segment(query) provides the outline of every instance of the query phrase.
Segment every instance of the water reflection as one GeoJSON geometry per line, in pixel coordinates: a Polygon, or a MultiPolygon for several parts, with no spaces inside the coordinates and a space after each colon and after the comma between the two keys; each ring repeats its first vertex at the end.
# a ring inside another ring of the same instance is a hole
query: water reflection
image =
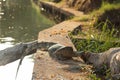
{"type": "Polygon", "coordinates": [[[4,3],[3,4],[1,0],[0,3],[1,1],[0,6],[1,7],[0,10],[3,12],[0,12],[0,14],[2,14],[4,15],[1,15],[0,24],[0,38],[9,37],[13,38],[14,40],[15,38],[15,42],[22,42],[31,41],[37,39],[38,33],[39,31],[49,27],[53,25],[55,23],[53,22],[40,14],[37,10],[35,6],[33,6],[31,1],[29,0],[8,0],[4,3]]]}

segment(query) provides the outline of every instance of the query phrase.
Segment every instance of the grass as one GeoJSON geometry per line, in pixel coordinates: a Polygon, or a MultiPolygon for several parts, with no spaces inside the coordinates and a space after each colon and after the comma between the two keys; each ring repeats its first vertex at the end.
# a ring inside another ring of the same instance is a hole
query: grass
{"type": "MultiPolygon", "coordinates": [[[[93,30],[90,30],[86,33],[80,31],[77,36],[86,36],[86,39],[80,39],[72,37],[75,35],[71,34],[70,35],[70,36],[78,51],[92,52],[97,53],[103,52],[113,47],[120,47],[120,39],[118,38],[113,37],[116,35],[114,28],[113,29],[110,30],[108,27],[108,23],[107,25],[108,22],[114,27],[114,25],[112,25],[107,19],[106,22],[102,22],[97,24],[98,26],[102,24],[103,24],[102,27],[102,29],[100,33],[99,32],[97,33],[98,32],[93,32],[93,30]]],[[[72,20],[76,21],[87,22],[91,19],[92,19],[93,17],[96,22],[98,17],[98,16],[103,14],[107,11],[114,9],[116,9],[120,8],[120,0],[117,0],[117,2],[113,3],[104,2],[104,0],[100,8],[89,13],[89,15],[85,16],[78,17],[74,17],[72,20]],[[92,18],[91,17],[92,15],[92,18]]],[[[89,76],[91,80],[102,80],[98,78],[97,78],[95,74],[92,74],[89,76]]],[[[59,4],[59,5],[63,5],[65,3],[61,1],[59,4]]],[[[107,72],[106,71],[107,75],[106,77],[109,77],[110,74],[107,72]]],[[[51,0],[47,0],[49,1],[51,0]]]]}
{"type": "Polygon", "coordinates": [[[90,15],[95,16],[97,16],[102,14],[106,11],[114,9],[120,8],[120,1],[118,0],[114,3],[110,3],[103,1],[101,7],[98,9],[91,12],[90,15]]]}
{"type": "MultiPolygon", "coordinates": [[[[86,33],[84,34],[88,35],[86,37],[88,38],[84,39],[77,39],[72,37],[75,35],[71,35],[73,36],[71,37],[73,42],[75,45],[78,51],[86,51],[98,53],[101,52],[108,50],[109,48],[116,47],[120,47],[120,42],[119,38],[115,38],[114,36],[116,36],[116,33],[114,28],[110,29],[107,27],[109,27],[108,23],[114,27],[114,25],[108,20],[105,21],[107,22],[102,22],[97,24],[97,27],[102,24],[102,28],[100,34],[99,32],[95,32],[92,30],[90,30],[86,33]]],[[[72,20],[81,21],[89,21],[87,20],[91,18],[88,17],[95,17],[94,20],[97,21],[99,15],[103,14],[104,13],[109,10],[116,9],[120,8],[120,0],[117,0],[117,2],[112,3],[104,2],[103,0],[101,7],[98,9],[90,13],[90,16],[84,16],[80,18],[75,18],[72,20]]],[[[82,36],[84,35],[78,34],[79,37],[79,35],[82,36]]],[[[79,33],[81,33],[80,31],[79,33]]],[[[94,21],[93,22],[94,24],[94,21]]]]}
{"type": "MultiPolygon", "coordinates": [[[[113,47],[120,47],[120,39],[113,36],[115,35],[114,31],[114,27],[112,30],[109,29],[107,23],[110,21],[106,20],[106,22],[98,24],[98,25],[103,24],[102,32],[99,33],[93,32],[93,30],[88,31],[88,33],[78,32],[78,35],[77,36],[81,35],[84,36],[82,35],[86,36],[86,39],[84,39],[74,38],[74,35],[72,34],[70,34],[71,39],[78,51],[91,52],[96,53],[100,53],[105,51],[113,47]]],[[[89,76],[90,80],[102,80],[101,78],[109,79],[111,78],[111,74],[109,69],[106,70],[106,69],[107,68],[103,69],[96,73],[91,73],[89,76]],[[98,76],[101,75],[103,76],[98,76]]]]}
{"type": "MultiPolygon", "coordinates": [[[[115,33],[114,34],[114,29],[111,30],[108,28],[107,21],[106,21],[103,26],[102,31],[101,33],[93,32],[93,30],[87,31],[89,32],[84,34],[88,35],[86,37],[86,39],[81,39],[72,37],[75,35],[70,34],[72,35],[70,35],[72,40],[75,45],[75,47],[76,47],[78,51],[93,52],[97,53],[105,51],[113,47],[120,47],[120,42],[119,38],[114,37],[115,33]]],[[[78,36],[81,35],[81,32],[79,32],[78,36]]]]}
{"type": "Polygon", "coordinates": [[[90,20],[91,16],[89,15],[82,15],[79,17],[73,17],[71,20],[75,21],[86,22],[90,20]]]}
{"type": "Polygon", "coordinates": [[[88,77],[92,80],[102,80],[99,78],[97,78],[95,74],[92,74],[88,77]]]}
{"type": "MultiPolygon", "coordinates": [[[[120,47],[120,38],[116,38],[115,35],[116,37],[116,33],[114,28],[110,29],[109,28],[110,24],[113,28],[115,26],[108,20],[105,21],[107,22],[102,22],[98,23],[96,27],[97,27],[102,24],[102,28],[100,33],[98,32],[99,33],[92,31],[94,30],[90,30],[86,33],[80,31],[77,35],[78,36],[82,36],[82,37],[86,35],[86,39],[84,39],[74,38],[75,35],[71,34],[70,35],[70,36],[72,40],[75,45],[76,49],[79,51],[91,52],[96,53],[100,53],[105,51],[111,48],[116,47],[120,47]],[[85,35],[82,34],[84,33],[85,35]],[[108,24],[109,22],[109,26],[108,24]]],[[[113,4],[107,2],[103,2],[101,7],[97,10],[94,11],[90,13],[89,12],[90,16],[94,17],[96,18],[94,18],[96,22],[98,18],[98,16],[103,14],[107,11],[120,8],[120,0],[119,0],[115,3],[111,3],[113,4]]],[[[102,71],[106,74],[102,77],[105,77],[105,79],[110,79],[111,77],[110,71],[108,70],[104,71],[106,70],[102,71]]],[[[86,17],[76,18],[73,20],[80,21],[89,21],[87,20],[91,18],[84,16],[86,17]]],[[[88,77],[92,80],[102,80],[96,76],[96,74],[92,74],[88,77]]],[[[102,72],[101,70],[100,72],[102,72]]]]}
{"type": "Polygon", "coordinates": [[[120,8],[120,0],[115,1],[117,2],[111,3],[110,3],[103,1],[101,7],[98,9],[88,13],[84,16],[79,17],[75,17],[71,20],[80,21],[87,21],[93,18],[96,20],[97,20],[98,16],[101,15],[107,11],[114,9],[116,9],[120,8]],[[87,14],[88,14],[88,15],[87,16],[87,14]]]}

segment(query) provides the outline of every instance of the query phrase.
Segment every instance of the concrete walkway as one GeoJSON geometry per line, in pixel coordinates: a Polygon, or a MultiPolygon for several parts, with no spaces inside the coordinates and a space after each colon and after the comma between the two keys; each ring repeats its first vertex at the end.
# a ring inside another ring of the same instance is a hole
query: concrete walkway
{"type": "Polygon", "coordinates": [[[79,22],[67,21],[63,21],[65,22],[62,22],[52,27],[45,30],[39,32],[38,41],[40,42],[44,41],[42,42],[52,42],[59,43],[66,46],[72,46],[74,50],[76,50],[68,35],[69,31],[70,32],[75,28],[81,25],[80,24],[79,22]]]}
{"type": "MultiPolygon", "coordinates": [[[[90,80],[85,77],[88,76],[89,72],[86,73],[84,69],[84,72],[81,72],[81,68],[82,69],[80,65],[78,64],[82,64],[81,61],[74,60],[70,60],[66,61],[58,62],[52,59],[51,58],[48,53],[48,52],[38,50],[36,54],[34,55],[35,59],[35,62],[33,74],[33,79],[36,80],[76,80],[80,79],[85,80],[90,80]],[[77,70],[76,68],[77,66],[77,70]]],[[[54,26],[39,32],[38,41],[40,42],[44,41],[42,42],[52,42],[59,43],[66,46],[72,46],[74,50],[75,52],[76,50],[76,48],[75,48],[73,43],[71,41],[68,35],[68,33],[74,29],[75,28],[81,25],[81,23],[79,22],[72,21],[68,20],[70,21],[64,21],[54,26]]],[[[46,4],[60,8],[63,10],[68,11],[70,13],[74,14],[74,16],[78,16],[83,15],[83,13],[78,11],[72,10],[68,8],[55,5],[55,4],[50,2],[46,2],[46,4]]]]}
{"type": "Polygon", "coordinates": [[[68,7],[64,5],[62,5],[56,4],[52,2],[44,1],[41,0],[40,3],[49,5],[53,7],[53,8],[57,8],[61,10],[69,13],[75,15],[73,16],[80,17],[81,15],[85,15],[83,12],[79,11],[76,10],[68,7]]]}
{"type": "MultiPolygon", "coordinates": [[[[34,80],[81,80],[79,79],[84,80],[89,80],[88,77],[88,76],[90,73],[90,72],[83,70],[83,71],[81,70],[85,68],[80,67],[83,66],[85,64],[81,63],[81,59],[79,58],[76,59],[76,58],[72,60],[62,61],[58,61],[54,60],[50,57],[48,52],[44,51],[42,51],[38,50],[36,54],[35,52],[34,59],[35,57],[34,61],[35,60],[34,64],[33,77],[34,80]]],[[[76,50],[68,35],[68,33],[74,29],[75,28],[81,25],[80,24],[79,22],[68,21],[64,21],[64,22],[58,24],[52,27],[47,29],[40,32],[39,31],[38,41],[41,42],[43,41],[48,42],[54,42],[62,44],[66,46],[72,46],[74,50],[76,50]]],[[[91,67],[86,65],[84,66],[87,66],[87,71],[91,67]]]]}

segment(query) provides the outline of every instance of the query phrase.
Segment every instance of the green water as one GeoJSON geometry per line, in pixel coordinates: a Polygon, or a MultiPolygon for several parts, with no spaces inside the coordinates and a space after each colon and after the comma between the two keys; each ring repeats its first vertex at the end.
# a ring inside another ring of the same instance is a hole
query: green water
{"type": "MultiPolygon", "coordinates": [[[[15,39],[14,42],[25,42],[29,41],[36,40],[38,36],[38,32],[49,27],[53,26],[55,23],[54,21],[50,20],[41,14],[38,7],[30,0],[7,0],[3,2],[4,1],[0,0],[1,4],[0,2],[0,38],[5,38],[7,37],[15,39]]],[[[2,40],[0,40],[0,41],[4,41],[2,40]]]]}

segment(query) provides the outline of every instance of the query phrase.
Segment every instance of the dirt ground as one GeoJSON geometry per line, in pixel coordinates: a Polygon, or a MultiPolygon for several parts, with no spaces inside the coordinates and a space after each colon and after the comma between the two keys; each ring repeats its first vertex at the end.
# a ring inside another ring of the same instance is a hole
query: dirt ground
{"type": "MultiPolygon", "coordinates": [[[[38,50],[36,54],[34,55],[35,63],[33,73],[33,80],[90,80],[89,76],[91,72],[91,66],[89,65],[84,64],[82,60],[78,57],[71,60],[60,61],[53,59],[50,57],[48,52],[46,51],[44,51],[38,50]]],[[[75,52],[76,50],[76,49],[70,39],[68,35],[68,33],[74,30],[75,28],[80,26],[81,24],[80,22],[72,21],[68,20],[70,21],[65,21],[58,24],[52,27],[47,29],[40,32],[39,31],[38,41],[41,42],[43,41],[48,42],[53,42],[61,44],[65,46],[71,46],[75,52]]],[[[84,15],[80,13],[82,12],[74,11],[70,10],[65,8],[65,9],[62,7],[63,9],[68,11],[73,12],[75,16],[79,16],[79,14],[82,15],[84,15]]],[[[50,4],[53,5],[55,4],[50,4]]]]}
{"type": "MultiPolygon", "coordinates": [[[[50,54],[46,51],[44,51],[38,50],[36,54],[34,55],[35,61],[33,76],[33,79],[36,80],[91,80],[87,77],[90,75],[91,71],[91,66],[84,64],[82,60],[78,57],[79,58],[74,58],[71,60],[60,61],[52,59],[49,55],[50,54]]],[[[48,42],[55,42],[66,46],[70,46],[73,47],[74,51],[76,50],[68,35],[69,31],[71,31],[75,28],[81,25],[80,24],[79,22],[69,21],[65,21],[63,22],[58,24],[52,27],[47,29],[40,32],[39,33],[38,41],[41,42],[43,41],[48,42]]]]}
{"type": "Polygon", "coordinates": [[[53,59],[49,56],[48,52],[44,51],[42,51],[38,50],[37,54],[35,56],[35,66],[34,64],[35,68],[34,66],[33,79],[36,80],[90,80],[89,77],[91,70],[91,66],[89,65],[84,64],[80,58],[73,58],[72,60],[60,61],[53,59]]]}

